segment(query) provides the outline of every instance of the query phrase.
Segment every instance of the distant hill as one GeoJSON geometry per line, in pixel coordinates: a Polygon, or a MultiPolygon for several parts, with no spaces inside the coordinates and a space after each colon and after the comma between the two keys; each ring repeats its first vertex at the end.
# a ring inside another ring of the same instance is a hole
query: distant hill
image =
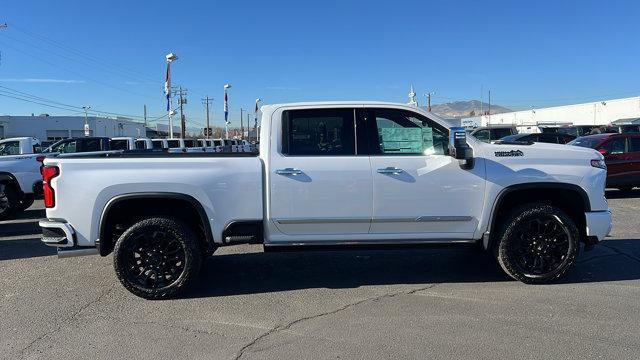
{"type": "MultiPolygon", "coordinates": [[[[489,104],[481,102],[477,100],[470,100],[466,101],[458,101],[439,104],[435,104],[431,106],[432,112],[441,117],[448,118],[461,118],[481,115],[481,109],[486,113],[489,109],[489,104]]],[[[492,104],[491,107],[491,114],[496,114],[500,113],[511,112],[512,110],[498,105],[492,104]]],[[[421,107],[426,109],[426,105],[421,107]]]]}

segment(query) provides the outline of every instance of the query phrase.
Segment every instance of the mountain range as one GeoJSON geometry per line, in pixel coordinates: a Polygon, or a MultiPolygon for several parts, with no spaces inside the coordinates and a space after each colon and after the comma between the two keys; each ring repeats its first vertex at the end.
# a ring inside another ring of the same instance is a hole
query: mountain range
{"type": "MultiPolygon", "coordinates": [[[[486,113],[489,109],[489,104],[476,100],[469,100],[467,101],[458,101],[439,104],[435,104],[431,106],[431,111],[440,117],[449,118],[461,118],[481,115],[481,110],[486,113]]],[[[500,113],[511,112],[512,110],[498,105],[492,104],[491,107],[491,114],[496,114],[500,113]]],[[[426,108],[426,106],[421,106],[422,108],[426,108]]]]}

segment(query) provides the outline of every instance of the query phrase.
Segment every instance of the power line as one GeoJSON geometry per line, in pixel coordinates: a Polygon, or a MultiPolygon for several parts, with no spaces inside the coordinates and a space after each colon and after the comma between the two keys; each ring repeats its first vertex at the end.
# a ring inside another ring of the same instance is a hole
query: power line
{"type": "Polygon", "coordinates": [[[117,65],[109,63],[97,57],[88,54],[84,52],[57,41],[40,34],[37,34],[31,31],[27,31],[11,22],[12,27],[24,34],[34,39],[44,42],[49,43],[50,45],[72,53],[77,56],[79,56],[104,67],[108,67],[123,73],[128,73],[130,77],[136,77],[145,81],[157,82],[157,79],[146,74],[117,65]]]}
{"type": "Polygon", "coordinates": [[[126,89],[97,80],[77,72],[43,59],[36,55],[31,54],[14,46],[8,44],[4,42],[0,41],[0,45],[1,44],[10,48],[18,52],[54,67],[59,68],[66,71],[74,74],[101,85],[105,86],[121,91],[134,95],[143,97],[148,98],[152,98],[151,96],[138,93],[130,91],[126,89]]]}

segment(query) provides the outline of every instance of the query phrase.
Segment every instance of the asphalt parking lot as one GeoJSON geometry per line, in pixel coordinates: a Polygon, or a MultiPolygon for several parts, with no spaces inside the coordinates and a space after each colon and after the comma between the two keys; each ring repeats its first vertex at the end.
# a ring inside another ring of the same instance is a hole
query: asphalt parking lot
{"type": "Polygon", "coordinates": [[[147,302],[128,293],[117,281],[112,268],[112,257],[89,257],[57,259],[53,250],[39,243],[37,220],[45,214],[39,201],[18,220],[0,222],[0,358],[13,359],[131,358],[252,359],[265,358],[294,359],[497,358],[577,358],[640,359],[640,190],[625,196],[616,191],[607,192],[615,220],[611,238],[591,251],[581,253],[578,263],[560,285],[529,286],[507,279],[492,259],[471,249],[434,249],[346,252],[263,253],[260,246],[241,246],[222,249],[205,262],[199,281],[180,299],[147,302]]]}

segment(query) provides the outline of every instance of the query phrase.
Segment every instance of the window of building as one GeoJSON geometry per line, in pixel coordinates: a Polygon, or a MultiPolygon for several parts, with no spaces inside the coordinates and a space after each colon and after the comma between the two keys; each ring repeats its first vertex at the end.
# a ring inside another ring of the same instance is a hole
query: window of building
{"type": "Polygon", "coordinates": [[[300,155],[313,156],[347,156],[356,154],[355,150],[354,109],[342,109],[287,110],[283,112],[283,154],[294,156],[300,155]]]}

